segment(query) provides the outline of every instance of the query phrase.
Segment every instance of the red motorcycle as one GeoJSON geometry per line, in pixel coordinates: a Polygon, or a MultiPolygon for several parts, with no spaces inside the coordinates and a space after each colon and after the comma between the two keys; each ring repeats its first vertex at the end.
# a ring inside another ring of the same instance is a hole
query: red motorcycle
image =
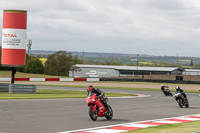
{"type": "MultiPolygon", "coordinates": [[[[88,96],[85,100],[85,101],[87,104],[89,108],[88,111],[90,118],[94,121],[98,120],[97,119],[97,117],[104,117],[104,116],[108,119],[112,119],[113,115],[113,113],[112,109],[110,105],[108,105],[108,110],[106,109],[98,96],[94,93],[90,92],[88,96]]],[[[105,100],[109,101],[108,100],[108,99],[105,95],[105,100]]]]}

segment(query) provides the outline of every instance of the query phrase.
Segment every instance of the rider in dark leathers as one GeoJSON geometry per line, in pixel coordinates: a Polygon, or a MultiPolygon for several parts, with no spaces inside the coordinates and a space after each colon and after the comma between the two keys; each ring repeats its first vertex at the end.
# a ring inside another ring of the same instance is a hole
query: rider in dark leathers
{"type": "Polygon", "coordinates": [[[184,96],[187,101],[188,101],[187,97],[185,93],[180,87],[181,86],[177,86],[176,88],[176,92],[174,93],[180,93],[184,96]]]}
{"type": "Polygon", "coordinates": [[[164,93],[165,89],[166,88],[170,88],[167,86],[161,85],[161,89],[164,93]]]}
{"type": "Polygon", "coordinates": [[[93,86],[91,85],[89,86],[88,86],[87,90],[87,94],[88,96],[90,92],[92,92],[96,94],[98,96],[99,96],[103,104],[108,111],[108,107],[107,102],[105,98],[105,93],[103,91],[99,91],[101,90],[97,88],[93,88],[93,86]]]}

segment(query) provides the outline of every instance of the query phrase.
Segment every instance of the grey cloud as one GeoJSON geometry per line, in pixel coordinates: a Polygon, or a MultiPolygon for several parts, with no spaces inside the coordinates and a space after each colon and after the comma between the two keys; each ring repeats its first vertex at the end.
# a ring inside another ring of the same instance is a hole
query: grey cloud
{"type": "MultiPolygon", "coordinates": [[[[198,56],[199,54],[198,50],[200,47],[199,43],[200,39],[199,35],[200,29],[199,22],[200,24],[200,11],[188,0],[61,0],[57,1],[49,0],[41,0],[43,1],[36,0],[32,1],[20,0],[1,0],[0,4],[1,14],[4,8],[9,9],[23,9],[28,10],[28,31],[27,29],[28,39],[33,39],[33,49],[46,49],[55,50],[64,49],[70,51],[87,51],[123,53],[135,53],[161,55],[173,55],[178,53],[180,54],[198,56]],[[189,50],[188,46],[192,47],[189,50]]],[[[2,20],[2,15],[0,15],[0,19],[2,20]]]]}
{"type": "Polygon", "coordinates": [[[183,0],[166,0],[168,1],[164,0],[147,0],[145,1],[146,5],[145,3],[146,6],[151,8],[155,8],[159,10],[181,10],[186,8],[183,2],[185,1],[183,0]]]}

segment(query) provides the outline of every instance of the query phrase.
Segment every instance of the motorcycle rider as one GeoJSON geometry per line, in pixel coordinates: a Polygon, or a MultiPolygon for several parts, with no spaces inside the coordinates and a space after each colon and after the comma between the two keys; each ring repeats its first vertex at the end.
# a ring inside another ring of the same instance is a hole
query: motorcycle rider
{"type": "Polygon", "coordinates": [[[105,98],[105,93],[102,91],[99,90],[101,89],[95,88],[91,85],[87,87],[87,94],[88,96],[90,92],[92,92],[96,94],[96,95],[100,97],[101,102],[102,102],[106,109],[107,111],[108,109],[108,107],[107,102],[105,98]]]}
{"type": "Polygon", "coordinates": [[[167,90],[164,88],[170,88],[167,86],[161,85],[161,89],[163,92],[167,90]]]}
{"type": "Polygon", "coordinates": [[[176,88],[176,92],[174,93],[178,94],[176,93],[181,93],[187,101],[188,101],[187,97],[185,93],[180,87],[181,86],[177,86],[176,88]]]}

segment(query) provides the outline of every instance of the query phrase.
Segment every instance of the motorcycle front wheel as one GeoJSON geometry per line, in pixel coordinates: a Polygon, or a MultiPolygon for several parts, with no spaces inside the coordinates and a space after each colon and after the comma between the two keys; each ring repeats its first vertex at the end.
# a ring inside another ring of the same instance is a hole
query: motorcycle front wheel
{"type": "Polygon", "coordinates": [[[188,108],[189,106],[189,102],[187,100],[185,107],[188,108]]]}
{"type": "Polygon", "coordinates": [[[108,105],[108,109],[109,108],[107,112],[106,113],[105,117],[108,119],[112,119],[113,115],[113,111],[110,105],[108,105]]]}
{"type": "Polygon", "coordinates": [[[94,112],[93,107],[89,107],[88,111],[90,118],[94,121],[98,120],[97,119],[98,114],[97,110],[97,108],[94,112]]]}

